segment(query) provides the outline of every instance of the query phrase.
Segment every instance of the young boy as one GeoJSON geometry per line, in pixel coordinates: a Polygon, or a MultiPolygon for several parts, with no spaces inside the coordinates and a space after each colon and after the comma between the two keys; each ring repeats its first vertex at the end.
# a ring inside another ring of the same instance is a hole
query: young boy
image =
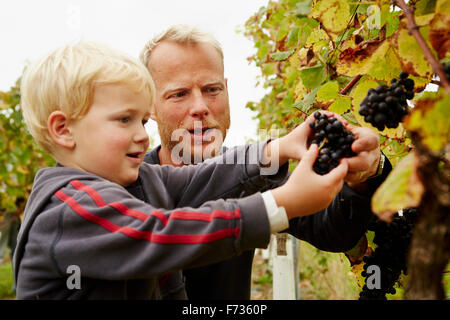
{"type": "Polygon", "coordinates": [[[144,125],[148,119],[153,102],[154,88],[150,75],[141,63],[101,45],[81,42],[58,49],[27,70],[22,81],[22,108],[25,121],[36,142],[55,157],[58,163],[56,167],[43,169],[38,172],[27,204],[14,258],[17,299],[159,299],[158,277],[167,272],[217,262],[249,249],[268,246],[270,232],[282,231],[288,226],[287,219],[313,213],[328,206],[342,186],[348,168],[345,160],[328,175],[318,176],[311,168],[318,152],[316,145],[305,151],[310,119],[283,138],[264,143],[234,148],[225,154],[198,165],[181,167],[149,165],[141,163],[149,144],[144,125]],[[261,194],[258,190],[283,178],[287,172],[288,158],[302,159],[285,185],[261,194]],[[144,202],[133,197],[124,189],[139,180],[148,192],[144,202]],[[269,176],[261,175],[262,167],[256,163],[278,163],[283,166],[279,173],[269,176]],[[204,203],[198,208],[178,208],[177,204],[186,197],[200,197],[204,203]],[[245,198],[224,200],[220,199],[237,197],[245,190],[255,193],[245,198]],[[221,164],[231,154],[237,164],[221,164]]]}

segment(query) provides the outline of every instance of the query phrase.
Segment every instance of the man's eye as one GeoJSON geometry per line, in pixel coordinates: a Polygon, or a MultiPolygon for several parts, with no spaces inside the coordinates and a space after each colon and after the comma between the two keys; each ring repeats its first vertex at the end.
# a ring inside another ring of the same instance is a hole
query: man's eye
{"type": "Polygon", "coordinates": [[[216,93],[220,91],[222,89],[218,87],[211,87],[207,89],[207,92],[212,93],[216,93]]]}
{"type": "Polygon", "coordinates": [[[186,92],[184,91],[180,91],[182,92],[177,92],[171,95],[169,98],[180,98],[186,95],[186,92]]]}
{"type": "Polygon", "coordinates": [[[123,117],[119,118],[119,121],[122,123],[128,123],[130,121],[130,117],[126,116],[128,117],[123,117]]]}

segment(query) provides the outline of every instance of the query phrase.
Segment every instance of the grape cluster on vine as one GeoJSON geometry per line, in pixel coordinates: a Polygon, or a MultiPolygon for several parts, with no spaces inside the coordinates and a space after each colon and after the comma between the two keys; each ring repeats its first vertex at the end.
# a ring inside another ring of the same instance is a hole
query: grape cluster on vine
{"type": "Polygon", "coordinates": [[[404,211],[403,217],[396,213],[392,222],[388,223],[378,220],[369,226],[369,230],[374,231],[375,235],[373,242],[377,246],[371,255],[363,258],[364,266],[364,271],[360,274],[367,279],[370,275],[367,271],[368,267],[372,265],[379,267],[381,279],[380,280],[381,284],[380,288],[369,288],[366,282],[360,293],[360,300],[386,300],[386,294],[395,294],[396,291],[394,287],[402,272],[407,275],[407,255],[412,236],[412,232],[417,216],[417,208],[409,208],[404,211]]]}
{"type": "Polygon", "coordinates": [[[450,82],[450,63],[448,63],[448,64],[444,66],[444,71],[448,82],[450,82]]]}
{"type": "Polygon", "coordinates": [[[391,81],[390,86],[384,85],[380,85],[374,89],[372,88],[368,90],[368,93],[361,103],[359,113],[364,117],[364,121],[370,123],[380,131],[384,131],[385,127],[390,128],[396,128],[408,111],[407,100],[414,98],[414,87],[415,83],[412,79],[408,78],[409,74],[401,71],[399,79],[393,78],[391,81]]]}
{"type": "Polygon", "coordinates": [[[319,145],[319,155],[313,166],[315,172],[321,175],[326,174],[339,165],[339,159],[346,157],[351,157],[356,155],[351,149],[351,145],[354,141],[354,137],[352,133],[344,127],[340,121],[334,117],[329,117],[325,114],[317,111],[314,114],[315,121],[310,123],[310,127],[315,131],[312,143],[319,145]]]}

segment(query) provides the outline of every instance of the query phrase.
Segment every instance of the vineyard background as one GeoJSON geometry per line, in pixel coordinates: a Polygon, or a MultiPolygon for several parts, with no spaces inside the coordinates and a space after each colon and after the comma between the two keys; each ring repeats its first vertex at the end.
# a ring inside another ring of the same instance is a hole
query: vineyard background
{"type": "MultiPolygon", "coordinates": [[[[267,89],[267,94],[259,101],[250,101],[246,107],[256,112],[260,129],[278,129],[282,136],[316,110],[326,109],[340,114],[352,124],[369,127],[379,133],[382,150],[395,168],[389,178],[390,183],[384,184],[374,196],[373,211],[382,218],[389,219],[397,210],[419,206],[421,213],[420,227],[414,237],[414,247],[438,253],[439,263],[432,257],[413,270],[413,283],[421,283],[425,296],[410,295],[414,298],[449,298],[450,286],[449,271],[449,180],[450,100],[448,80],[443,75],[442,65],[450,62],[450,0],[419,0],[407,2],[408,9],[403,1],[278,0],[269,2],[249,18],[240,32],[253,41],[256,52],[247,59],[261,70],[256,83],[267,89]],[[409,73],[415,84],[415,97],[410,103],[411,113],[398,128],[380,131],[365,122],[358,112],[360,104],[369,89],[387,83],[403,70],[409,73]],[[423,174],[425,159],[434,178],[430,183],[430,177],[423,174]],[[424,282],[431,284],[429,290],[423,287],[424,282]],[[443,296],[435,293],[443,288],[443,296]]],[[[37,147],[24,127],[20,107],[20,80],[7,92],[0,92],[0,229],[15,219],[19,219],[31,188],[34,175],[39,168],[55,164],[53,160],[37,147]]],[[[361,277],[362,263],[351,265],[345,253],[324,253],[301,241],[299,253],[300,293],[302,299],[357,299],[363,281],[361,277]]],[[[252,299],[271,299],[271,266],[259,253],[255,256],[252,299]]],[[[0,270],[0,298],[14,298],[8,290],[10,266],[7,260],[0,270]]],[[[388,295],[387,299],[403,299],[409,276],[402,275],[395,295],[388,295]]],[[[411,266],[418,261],[417,255],[410,255],[411,266]]],[[[369,231],[366,235],[371,248],[373,235],[369,231]]],[[[362,256],[374,249],[369,249],[358,253],[362,256]]],[[[410,292],[416,293],[421,290],[411,287],[410,292]]]]}

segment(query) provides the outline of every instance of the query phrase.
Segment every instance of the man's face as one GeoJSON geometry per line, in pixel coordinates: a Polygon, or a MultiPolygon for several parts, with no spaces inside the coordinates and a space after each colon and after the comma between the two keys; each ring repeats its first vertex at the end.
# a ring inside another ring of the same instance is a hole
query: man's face
{"type": "Polygon", "coordinates": [[[149,140],[144,125],[149,116],[150,95],[146,92],[136,92],[124,85],[102,85],[95,89],[92,105],[85,116],[71,125],[75,143],[75,148],[72,161],[74,166],[85,171],[90,172],[126,187],[137,180],[139,168],[149,144],[149,140]]]}
{"type": "Polygon", "coordinates": [[[193,159],[203,159],[215,154],[213,150],[219,150],[226,136],[226,132],[230,125],[230,118],[227,82],[224,76],[223,64],[220,55],[213,46],[208,44],[182,45],[170,42],[162,42],[152,51],[149,62],[150,69],[156,88],[155,112],[152,116],[157,122],[163,148],[175,151],[180,145],[180,131],[175,129],[182,129],[185,133],[182,139],[182,152],[177,154],[184,154],[187,149],[193,159]]]}

